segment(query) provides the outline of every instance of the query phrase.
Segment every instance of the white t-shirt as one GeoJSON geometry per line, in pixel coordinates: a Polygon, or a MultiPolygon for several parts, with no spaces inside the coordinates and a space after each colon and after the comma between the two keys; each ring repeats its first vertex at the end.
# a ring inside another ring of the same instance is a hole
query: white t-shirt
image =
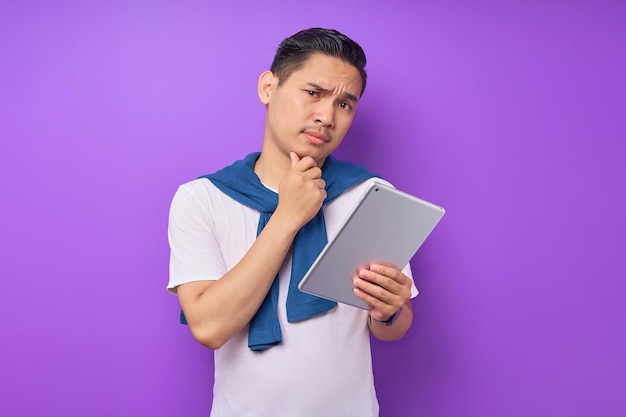
{"type": "MultiPolygon", "coordinates": [[[[279,272],[279,291],[278,316],[283,338],[282,343],[263,352],[253,352],[247,345],[247,326],[214,353],[215,377],[212,417],[309,417],[313,416],[336,417],[378,417],[378,404],[373,381],[367,311],[338,303],[337,307],[322,315],[296,323],[287,323],[285,307],[287,290],[291,271],[291,258],[289,254],[279,272]]],[[[171,205],[168,234],[171,249],[169,291],[175,294],[177,285],[195,281],[218,279],[239,262],[255,240],[260,213],[237,202],[220,191],[207,179],[198,179],[180,186],[171,205]]],[[[345,192],[324,208],[328,237],[332,236],[366,187],[367,181],[345,192]]],[[[411,277],[409,265],[403,272],[411,277]]],[[[418,293],[413,287],[413,296],[418,293]]]]}

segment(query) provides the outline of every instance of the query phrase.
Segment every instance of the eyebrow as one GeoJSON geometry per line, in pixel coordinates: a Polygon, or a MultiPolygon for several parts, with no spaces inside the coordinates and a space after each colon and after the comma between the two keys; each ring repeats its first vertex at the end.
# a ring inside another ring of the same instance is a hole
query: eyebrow
{"type": "MultiPolygon", "coordinates": [[[[308,81],[307,85],[318,91],[322,93],[328,94],[332,93],[332,91],[324,88],[314,83],[308,81]]],[[[358,98],[354,95],[350,93],[346,92],[342,93],[342,97],[355,103],[357,103],[358,102],[358,98]]]]}

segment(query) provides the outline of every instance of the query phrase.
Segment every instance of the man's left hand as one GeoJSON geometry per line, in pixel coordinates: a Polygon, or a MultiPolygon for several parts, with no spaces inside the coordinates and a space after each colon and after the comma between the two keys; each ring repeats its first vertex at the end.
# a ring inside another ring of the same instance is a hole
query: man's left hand
{"type": "Polygon", "coordinates": [[[411,296],[412,280],[398,269],[394,267],[377,264],[372,264],[368,268],[364,268],[359,271],[357,276],[353,277],[354,292],[358,297],[366,302],[370,307],[370,315],[372,319],[379,321],[385,321],[400,310],[405,304],[409,302],[411,296]]]}

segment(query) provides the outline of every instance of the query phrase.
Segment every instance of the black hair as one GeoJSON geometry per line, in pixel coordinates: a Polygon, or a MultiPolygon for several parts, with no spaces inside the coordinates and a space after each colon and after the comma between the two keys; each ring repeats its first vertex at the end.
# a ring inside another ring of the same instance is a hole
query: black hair
{"type": "Polygon", "coordinates": [[[321,28],[310,28],[299,32],[283,40],[279,46],[275,55],[270,69],[278,78],[279,84],[287,80],[291,74],[301,68],[310,55],[317,52],[338,58],[354,66],[360,73],[362,80],[361,96],[365,90],[367,75],[365,70],[366,58],[363,49],[354,41],[336,30],[321,28]]]}

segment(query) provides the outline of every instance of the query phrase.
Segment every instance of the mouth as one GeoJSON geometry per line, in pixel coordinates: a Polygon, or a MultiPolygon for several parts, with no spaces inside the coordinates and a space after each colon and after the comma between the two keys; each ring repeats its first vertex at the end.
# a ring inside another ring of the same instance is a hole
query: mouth
{"type": "Polygon", "coordinates": [[[318,144],[322,144],[330,141],[330,138],[326,135],[321,132],[315,131],[304,131],[303,133],[314,143],[318,144]]]}

